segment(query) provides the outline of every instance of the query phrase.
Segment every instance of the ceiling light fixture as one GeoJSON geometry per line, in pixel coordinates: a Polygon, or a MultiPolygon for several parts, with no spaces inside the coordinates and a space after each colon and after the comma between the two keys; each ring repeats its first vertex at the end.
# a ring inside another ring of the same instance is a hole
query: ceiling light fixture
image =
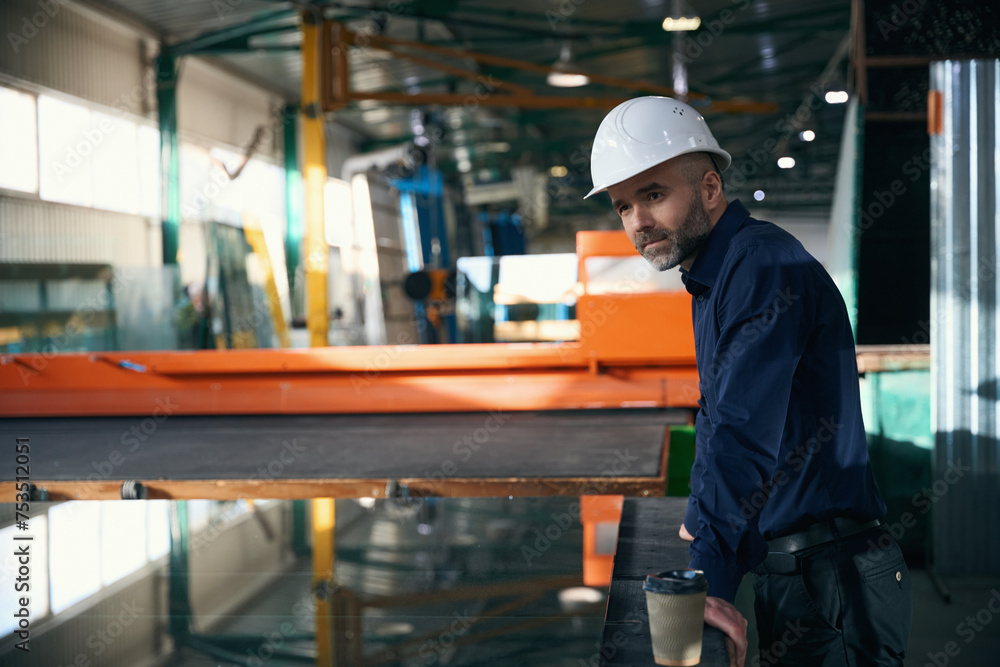
{"type": "Polygon", "coordinates": [[[562,45],[559,59],[552,66],[552,71],[548,74],[547,81],[548,85],[555,87],[566,88],[580,87],[590,83],[590,79],[586,75],[573,71],[575,69],[571,63],[571,50],[568,42],[562,45]]]}
{"type": "Polygon", "coordinates": [[[701,24],[701,19],[686,0],[673,0],[670,4],[670,14],[662,21],[662,30],[669,32],[681,32],[697,30],[701,24]]]}
{"type": "Polygon", "coordinates": [[[686,17],[682,16],[680,17],[668,17],[663,20],[662,25],[663,30],[669,32],[674,32],[693,31],[698,29],[701,24],[701,20],[699,16],[686,17]]]}
{"type": "Polygon", "coordinates": [[[777,164],[779,168],[786,169],[792,169],[795,165],[795,160],[791,157],[786,156],[778,159],[777,164]]]}
{"type": "Polygon", "coordinates": [[[559,178],[565,177],[568,173],[568,169],[563,165],[555,165],[550,168],[549,172],[552,177],[559,178]]]}
{"type": "Polygon", "coordinates": [[[764,200],[765,196],[765,193],[761,190],[756,190],[753,194],[753,196],[756,201],[760,201],[764,200]]]}
{"type": "Polygon", "coordinates": [[[846,91],[839,90],[837,91],[828,91],[825,95],[825,101],[830,104],[837,104],[846,103],[850,97],[846,91]]]}
{"type": "Polygon", "coordinates": [[[807,130],[800,132],[799,139],[805,142],[809,142],[813,141],[816,137],[815,132],[811,130],[807,130]]]}

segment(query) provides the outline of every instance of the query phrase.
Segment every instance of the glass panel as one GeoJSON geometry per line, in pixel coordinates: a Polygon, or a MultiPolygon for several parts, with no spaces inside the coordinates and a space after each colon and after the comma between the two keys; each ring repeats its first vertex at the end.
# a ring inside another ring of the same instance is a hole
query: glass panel
{"type": "Polygon", "coordinates": [[[36,121],[36,104],[34,96],[9,89],[0,87],[0,154],[3,158],[0,162],[0,187],[34,193],[38,191],[38,139],[36,121]]]}

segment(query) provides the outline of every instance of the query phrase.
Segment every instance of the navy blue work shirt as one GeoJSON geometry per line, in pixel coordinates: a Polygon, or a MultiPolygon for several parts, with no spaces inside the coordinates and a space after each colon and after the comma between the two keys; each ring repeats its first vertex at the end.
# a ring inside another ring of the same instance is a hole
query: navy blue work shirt
{"type": "Polygon", "coordinates": [[[792,235],[771,223],[754,219],[737,199],[730,204],[700,249],[689,271],[681,270],[683,282],[692,296],[694,334],[701,396],[696,421],[696,454],[691,476],[691,495],[684,525],[695,538],[690,547],[690,567],[703,570],[709,583],[708,594],[732,602],[742,577],[766,557],[766,540],[791,533],[836,516],[867,522],[886,514],[869,462],[860,403],[858,373],[853,336],[843,298],[827,272],[792,235]]]}

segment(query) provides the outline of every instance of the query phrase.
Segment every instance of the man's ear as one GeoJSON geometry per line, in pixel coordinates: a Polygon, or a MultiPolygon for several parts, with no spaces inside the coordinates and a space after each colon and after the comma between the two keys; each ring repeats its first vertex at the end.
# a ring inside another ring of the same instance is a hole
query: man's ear
{"type": "Polygon", "coordinates": [[[711,210],[718,206],[720,202],[724,199],[724,193],[721,178],[715,170],[709,170],[703,175],[701,183],[701,193],[704,206],[706,210],[711,210]]]}

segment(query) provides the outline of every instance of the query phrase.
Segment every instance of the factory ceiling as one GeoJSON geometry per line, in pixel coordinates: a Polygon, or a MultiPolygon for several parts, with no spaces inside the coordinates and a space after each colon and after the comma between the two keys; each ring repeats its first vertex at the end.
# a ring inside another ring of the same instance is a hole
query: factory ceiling
{"type": "Polygon", "coordinates": [[[552,173],[552,216],[607,215],[607,201],[580,200],[590,187],[589,160],[592,136],[608,107],[576,108],[494,106],[483,101],[507,88],[523,95],[614,99],[668,91],[675,83],[672,53],[682,53],[691,103],[702,110],[720,144],[734,156],[734,167],[726,176],[729,196],[752,200],[754,191],[764,190],[767,210],[825,215],[830,208],[845,105],[824,102],[826,91],[847,89],[851,3],[847,0],[547,0],[357,0],[324,2],[243,0],[162,3],[158,0],[90,0],[89,4],[144,26],[178,53],[192,53],[221,63],[295,102],[299,95],[302,68],[298,27],[303,10],[316,9],[358,36],[357,42],[373,45],[381,38],[481,54],[488,60],[400,48],[415,57],[407,59],[378,48],[352,46],[349,50],[350,88],[361,93],[458,94],[464,103],[411,105],[366,98],[326,114],[329,120],[359,132],[361,151],[431,139],[435,163],[445,173],[462,174],[467,184],[509,180],[511,167],[528,164],[552,173]],[[568,56],[571,69],[590,75],[591,83],[574,89],[549,86],[545,74],[530,68],[549,67],[568,56]],[[700,17],[700,28],[686,32],[665,32],[664,18],[679,15],[700,17]],[[778,157],[795,158],[793,169],[778,168],[778,157]],[[800,131],[814,131],[814,141],[802,141],[800,131]]]}

